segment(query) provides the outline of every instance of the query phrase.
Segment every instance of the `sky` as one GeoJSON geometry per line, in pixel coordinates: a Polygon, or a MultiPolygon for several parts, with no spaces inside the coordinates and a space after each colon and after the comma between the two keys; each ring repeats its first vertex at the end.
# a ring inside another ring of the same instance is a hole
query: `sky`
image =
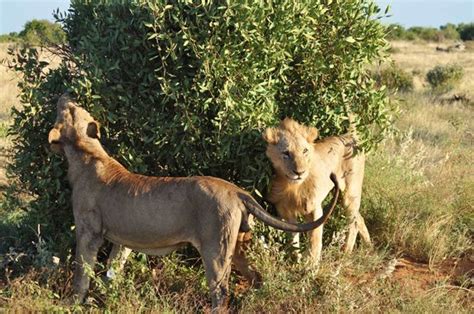
{"type": "MultiPolygon", "coordinates": [[[[474,0],[375,0],[384,9],[389,3],[391,7],[390,13],[391,17],[381,19],[385,23],[398,23],[406,27],[417,26],[427,26],[438,27],[449,22],[453,24],[474,22],[474,0]]],[[[0,0],[0,34],[12,32],[18,32],[22,30],[25,23],[33,19],[47,19],[53,21],[52,11],[58,8],[62,11],[66,11],[69,6],[69,0],[0,0]]]]}
{"type": "Polygon", "coordinates": [[[384,10],[389,3],[391,8],[388,14],[392,17],[381,19],[385,23],[398,23],[405,27],[418,26],[425,26],[438,27],[450,23],[456,24],[463,23],[469,23],[474,22],[474,0],[376,0],[377,4],[384,10]]]}
{"type": "Polygon", "coordinates": [[[25,23],[33,19],[46,19],[51,21],[55,21],[51,13],[58,8],[62,11],[67,11],[70,1],[68,0],[0,0],[0,34],[3,34],[13,32],[20,32],[24,28],[25,23]]]}

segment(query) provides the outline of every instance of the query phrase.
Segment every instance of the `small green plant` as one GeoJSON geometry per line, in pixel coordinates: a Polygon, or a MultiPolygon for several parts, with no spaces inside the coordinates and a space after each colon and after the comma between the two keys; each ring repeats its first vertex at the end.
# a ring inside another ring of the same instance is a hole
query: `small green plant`
{"type": "Polygon", "coordinates": [[[0,122],[0,138],[5,138],[7,136],[8,128],[8,124],[5,122],[0,122]]]}
{"type": "Polygon", "coordinates": [[[463,77],[464,73],[463,69],[460,65],[452,64],[450,65],[439,65],[427,72],[426,78],[428,82],[434,91],[441,92],[446,92],[452,89],[460,82],[463,77]]]}
{"type": "Polygon", "coordinates": [[[410,73],[405,71],[396,65],[394,64],[391,66],[379,69],[373,76],[379,86],[386,86],[387,89],[393,92],[408,92],[413,90],[413,75],[410,73]]]}

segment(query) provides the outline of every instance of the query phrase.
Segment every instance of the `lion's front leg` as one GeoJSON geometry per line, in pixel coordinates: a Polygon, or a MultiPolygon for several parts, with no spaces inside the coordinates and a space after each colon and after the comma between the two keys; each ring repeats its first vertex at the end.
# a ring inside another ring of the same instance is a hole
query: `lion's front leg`
{"type": "MultiPolygon", "coordinates": [[[[298,263],[301,259],[300,246],[300,233],[288,232],[287,234],[289,235],[291,243],[290,243],[293,256],[296,260],[298,263]]],[[[288,210],[281,208],[280,209],[277,205],[277,211],[279,216],[286,221],[292,223],[296,223],[298,222],[297,218],[296,211],[288,210]]]]}
{"type": "Polygon", "coordinates": [[[79,303],[84,302],[89,286],[90,280],[86,270],[89,269],[93,271],[98,251],[103,242],[103,236],[100,228],[101,224],[100,219],[89,219],[93,217],[98,218],[94,213],[88,212],[83,215],[78,215],[75,212],[76,228],[76,246],[74,279],[73,280],[74,302],[79,303]]]}
{"type": "MultiPolygon", "coordinates": [[[[323,226],[312,230],[308,232],[309,243],[309,247],[308,252],[309,261],[314,264],[318,264],[321,258],[322,246],[323,226]]],[[[313,221],[319,218],[323,215],[323,212],[321,204],[318,204],[313,212],[305,215],[304,216],[305,221],[308,222],[313,221]]]]}

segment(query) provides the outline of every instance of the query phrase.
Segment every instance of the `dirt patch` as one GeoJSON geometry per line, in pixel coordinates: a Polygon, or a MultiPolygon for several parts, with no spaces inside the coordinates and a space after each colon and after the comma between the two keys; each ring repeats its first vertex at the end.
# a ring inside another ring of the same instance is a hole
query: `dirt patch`
{"type": "Polygon", "coordinates": [[[399,282],[403,286],[415,293],[428,290],[436,285],[437,283],[447,279],[448,275],[437,270],[430,269],[428,264],[418,262],[410,257],[399,259],[395,267],[391,280],[399,282]]]}
{"type": "Polygon", "coordinates": [[[381,270],[356,276],[349,272],[347,278],[353,283],[357,285],[363,285],[380,280],[387,280],[390,282],[397,283],[403,287],[408,294],[413,295],[418,295],[429,290],[441,285],[448,287],[470,290],[474,288],[474,255],[470,254],[459,258],[454,258],[448,259],[437,265],[431,267],[428,263],[422,262],[410,257],[403,257],[391,260],[381,270]]]}
{"type": "Polygon", "coordinates": [[[431,267],[428,263],[421,262],[409,257],[405,257],[398,259],[394,270],[390,280],[398,282],[404,287],[415,293],[426,291],[433,288],[438,284],[442,284],[462,287],[468,289],[473,288],[474,276],[474,263],[473,256],[466,256],[462,258],[453,259],[447,259],[438,265],[431,267]]]}

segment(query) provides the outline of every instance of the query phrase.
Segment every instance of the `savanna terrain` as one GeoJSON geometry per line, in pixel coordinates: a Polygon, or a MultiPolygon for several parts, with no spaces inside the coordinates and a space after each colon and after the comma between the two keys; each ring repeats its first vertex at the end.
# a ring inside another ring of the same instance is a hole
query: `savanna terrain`
{"type": "MultiPolygon", "coordinates": [[[[256,237],[249,253],[258,270],[262,272],[265,283],[261,289],[250,289],[236,276],[232,277],[230,306],[232,310],[244,313],[253,312],[322,312],[330,311],[357,312],[441,312],[472,313],[474,309],[474,252],[472,246],[474,223],[474,169],[472,165],[474,158],[474,45],[469,43],[465,51],[445,53],[436,51],[437,44],[421,42],[392,42],[392,57],[394,62],[413,77],[414,91],[392,95],[399,107],[394,133],[369,154],[367,165],[361,212],[365,218],[375,244],[373,249],[359,245],[352,255],[344,256],[340,249],[345,230],[329,238],[323,252],[323,260],[318,269],[295,263],[286,258],[278,241],[256,237]],[[464,77],[453,90],[442,94],[432,92],[425,78],[427,72],[435,66],[454,63],[463,67],[464,77]],[[457,101],[453,95],[462,96],[463,101],[457,101]]],[[[173,312],[209,311],[210,307],[203,269],[196,259],[186,260],[178,253],[159,259],[137,255],[129,261],[123,274],[110,284],[94,278],[88,302],[85,306],[68,306],[65,300],[70,290],[72,274],[70,267],[60,263],[41,248],[42,237],[38,228],[37,249],[33,260],[54,259],[34,267],[22,268],[22,257],[13,247],[0,257],[0,308],[11,310],[36,310],[87,311],[95,309],[130,312],[140,311],[173,312]]],[[[20,106],[17,96],[16,77],[3,64],[0,68],[0,189],[5,190],[9,180],[5,175],[8,147],[15,144],[6,137],[11,107],[20,106]]],[[[21,213],[7,212],[0,206],[1,227],[5,229],[18,222],[21,213]]],[[[0,45],[0,59],[7,58],[7,45],[0,45]]],[[[100,266],[97,272],[104,273],[100,266]]]]}

